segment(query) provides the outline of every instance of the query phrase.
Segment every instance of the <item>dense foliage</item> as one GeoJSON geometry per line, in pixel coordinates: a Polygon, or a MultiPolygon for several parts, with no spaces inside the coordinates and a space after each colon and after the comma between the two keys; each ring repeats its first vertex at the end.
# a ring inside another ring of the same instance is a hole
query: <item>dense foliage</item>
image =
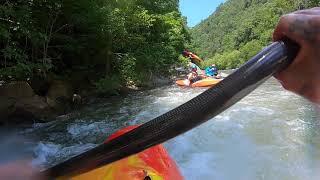
{"type": "Polygon", "coordinates": [[[92,83],[97,85],[101,91],[105,89],[114,89],[121,85],[129,82],[137,84],[141,83],[153,73],[167,73],[170,67],[177,62],[178,56],[182,50],[187,39],[187,32],[185,28],[185,22],[178,10],[178,0],[72,0],[5,0],[0,6],[0,73],[1,79],[21,79],[32,78],[35,72],[42,71],[45,75],[52,74],[56,77],[61,77],[65,78],[75,76],[74,73],[82,72],[82,76],[92,83]]]}
{"type": "Polygon", "coordinates": [[[225,3],[220,5],[215,12],[207,19],[202,22],[191,30],[191,35],[193,39],[193,50],[206,59],[206,60],[203,66],[205,66],[215,63],[221,68],[235,68],[250,58],[259,51],[271,41],[272,33],[281,15],[291,12],[295,10],[302,9],[319,5],[319,0],[230,0],[225,3]]]}

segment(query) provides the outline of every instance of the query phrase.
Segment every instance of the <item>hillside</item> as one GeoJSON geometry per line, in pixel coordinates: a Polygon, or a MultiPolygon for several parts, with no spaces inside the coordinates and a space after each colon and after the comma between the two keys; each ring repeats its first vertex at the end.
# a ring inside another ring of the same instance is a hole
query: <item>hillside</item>
{"type": "Polygon", "coordinates": [[[203,21],[195,27],[191,29],[192,43],[193,50],[202,57],[207,60],[204,65],[204,66],[215,63],[221,68],[235,68],[250,58],[264,46],[268,44],[271,40],[273,30],[278,21],[280,16],[289,12],[296,10],[315,6],[319,4],[319,0],[228,0],[228,1],[220,5],[214,13],[210,17],[203,21]]]}

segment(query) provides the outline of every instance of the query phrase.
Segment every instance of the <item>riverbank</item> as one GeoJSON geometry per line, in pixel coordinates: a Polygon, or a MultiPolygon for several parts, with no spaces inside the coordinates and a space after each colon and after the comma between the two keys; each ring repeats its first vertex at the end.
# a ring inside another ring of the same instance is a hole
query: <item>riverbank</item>
{"type": "Polygon", "coordinates": [[[76,111],[82,107],[91,103],[92,99],[101,98],[105,98],[107,99],[114,96],[126,96],[134,92],[143,91],[171,84],[176,79],[185,75],[186,73],[184,68],[172,68],[171,75],[151,75],[145,80],[143,84],[138,85],[132,84],[118,86],[114,93],[108,93],[104,94],[98,91],[96,85],[89,82],[82,78],[71,78],[65,79],[41,78],[29,79],[26,81],[1,81],[0,86],[0,125],[25,124],[42,123],[62,119],[67,119],[76,115],[76,111]]]}
{"type": "MultiPolygon", "coordinates": [[[[7,82],[1,81],[0,86],[0,125],[4,126],[13,125],[24,125],[28,126],[35,123],[44,123],[53,121],[57,121],[76,118],[79,114],[79,109],[94,104],[97,99],[103,99],[103,101],[112,101],[112,97],[120,97],[124,98],[131,94],[150,90],[172,84],[178,79],[185,79],[188,73],[188,69],[183,67],[173,67],[170,71],[170,75],[150,75],[150,77],[144,81],[143,85],[138,86],[133,84],[119,87],[115,93],[109,94],[102,94],[98,92],[95,85],[89,83],[89,81],[79,81],[80,78],[64,80],[59,79],[51,80],[45,79],[36,81],[32,79],[28,81],[15,81],[7,82]]],[[[222,70],[221,73],[224,78],[234,70],[222,70]]]]}

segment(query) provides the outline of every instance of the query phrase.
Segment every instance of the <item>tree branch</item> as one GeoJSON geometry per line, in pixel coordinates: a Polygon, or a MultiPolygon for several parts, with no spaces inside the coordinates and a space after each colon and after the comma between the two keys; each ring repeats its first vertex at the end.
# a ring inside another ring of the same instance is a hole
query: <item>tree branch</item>
{"type": "Polygon", "coordinates": [[[1,18],[0,16],[0,20],[5,21],[10,23],[14,23],[15,22],[9,19],[1,18]]]}
{"type": "Polygon", "coordinates": [[[70,25],[68,24],[66,24],[62,26],[53,32],[53,33],[57,33],[58,32],[64,28],[70,25]]]}

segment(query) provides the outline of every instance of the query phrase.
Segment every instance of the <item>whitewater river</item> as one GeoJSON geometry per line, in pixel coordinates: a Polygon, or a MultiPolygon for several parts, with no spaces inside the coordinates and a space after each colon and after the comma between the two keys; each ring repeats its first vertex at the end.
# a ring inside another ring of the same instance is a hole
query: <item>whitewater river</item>
{"type": "MultiPolygon", "coordinates": [[[[187,180],[236,179],[277,179],[281,180],[308,179],[320,179],[320,126],[317,108],[303,99],[282,89],[276,80],[270,79],[258,89],[223,113],[197,128],[164,144],[179,166],[182,173],[187,180]]],[[[98,99],[89,107],[82,109],[80,114],[74,118],[46,124],[35,124],[33,128],[26,129],[20,134],[30,136],[36,141],[31,146],[35,156],[32,163],[43,166],[49,166],[62,161],[66,158],[94,147],[101,142],[114,131],[127,125],[138,124],[145,122],[172,109],[203,92],[205,89],[182,88],[172,85],[148,91],[132,94],[125,98],[103,99],[98,99]]]]}

